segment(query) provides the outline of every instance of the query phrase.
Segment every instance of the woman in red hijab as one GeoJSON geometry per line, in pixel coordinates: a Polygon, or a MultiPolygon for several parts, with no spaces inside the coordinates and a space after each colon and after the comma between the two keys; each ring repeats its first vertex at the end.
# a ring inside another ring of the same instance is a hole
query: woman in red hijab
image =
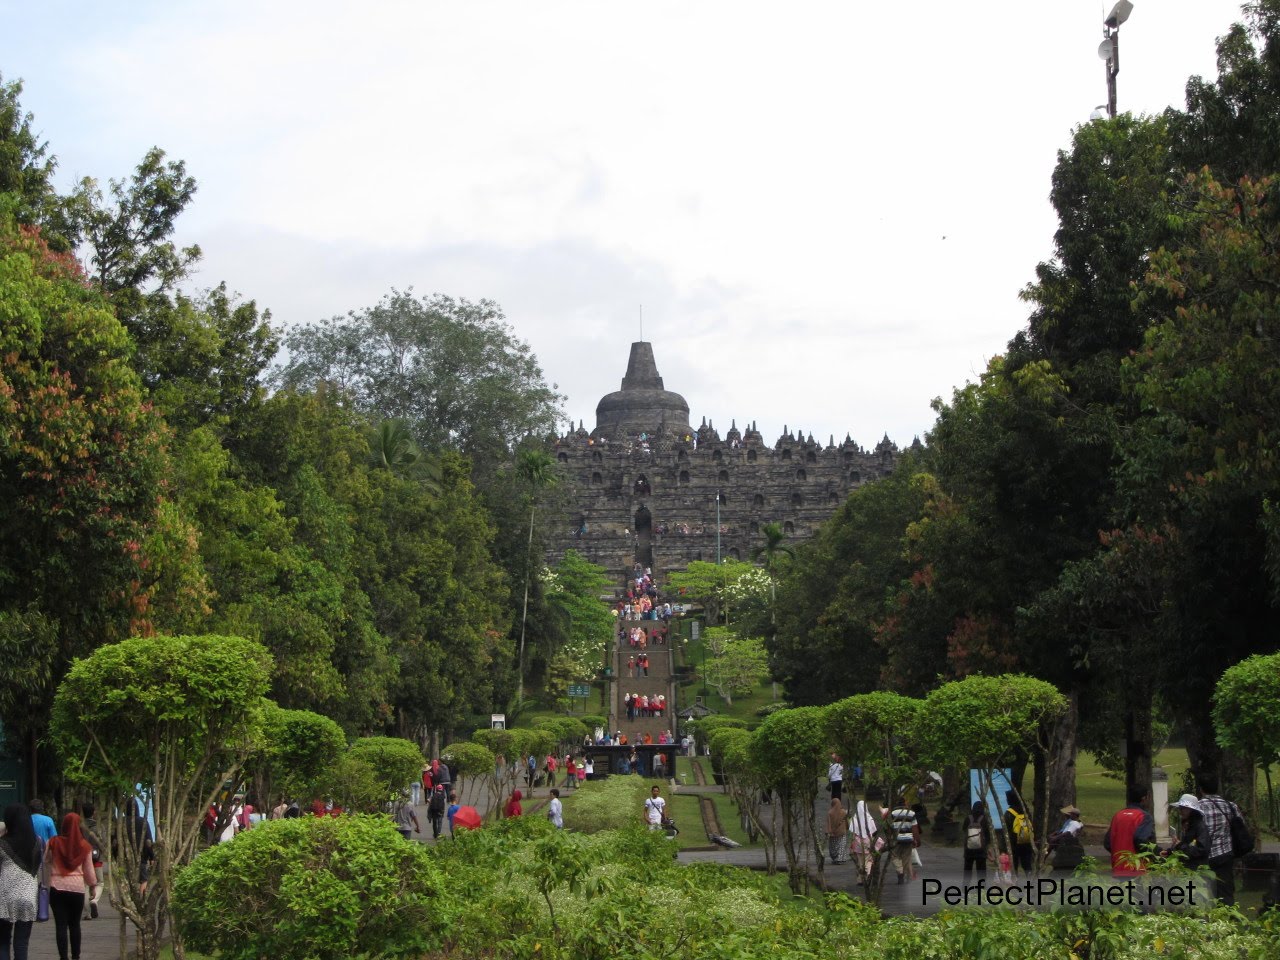
{"type": "Polygon", "coordinates": [[[96,876],[93,865],[91,845],[82,837],[79,815],[70,811],[63,818],[59,835],[48,841],[43,868],[43,883],[50,888],[50,910],[55,921],[57,947],[60,960],[80,957],[81,941],[81,918],[85,903],[86,890],[92,891],[96,886],[96,876]]]}
{"type": "Polygon", "coordinates": [[[516,789],[512,795],[504,810],[504,816],[508,818],[521,816],[523,811],[521,804],[522,794],[520,790],[516,789]]]}

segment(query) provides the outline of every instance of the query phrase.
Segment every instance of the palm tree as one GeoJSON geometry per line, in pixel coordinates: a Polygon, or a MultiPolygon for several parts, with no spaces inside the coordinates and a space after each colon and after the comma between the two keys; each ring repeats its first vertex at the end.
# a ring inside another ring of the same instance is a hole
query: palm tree
{"type": "Polygon", "coordinates": [[[370,450],[370,465],[375,469],[384,469],[400,477],[418,481],[435,497],[441,493],[442,472],[439,457],[428,454],[419,447],[408,424],[404,420],[392,419],[382,421],[366,430],[366,437],[370,450]]]}
{"type": "Polygon", "coordinates": [[[529,592],[532,567],[532,551],[538,494],[556,484],[558,477],[554,470],[555,461],[546,451],[535,449],[525,449],[516,456],[515,475],[527,485],[530,507],[530,519],[526,560],[526,571],[518,654],[518,679],[517,704],[523,704],[524,656],[529,592]]]}

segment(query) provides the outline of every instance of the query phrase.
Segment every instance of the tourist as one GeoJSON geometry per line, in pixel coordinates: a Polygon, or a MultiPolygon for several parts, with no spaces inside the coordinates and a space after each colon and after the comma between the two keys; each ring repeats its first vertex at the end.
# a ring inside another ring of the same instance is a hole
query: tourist
{"type": "Polygon", "coordinates": [[[1161,853],[1164,857],[1177,852],[1184,857],[1189,868],[1194,869],[1210,860],[1211,840],[1210,830],[1203,813],[1203,802],[1191,794],[1184,794],[1172,806],[1180,812],[1181,824],[1178,839],[1171,847],[1161,853]]]}
{"type": "Polygon", "coordinates": [[[583,778],[585,779],[592,778],[594,774],[594,764],[591,756],[587,755],[584,760],[581,768],[583,778]]]}
{"type": "Polygon", "coordinates": [[[548,805],[547,816],[555,829],[563,829],[563,809],[559,790],[554,788],[550,791],[551,799],[548,805]]]}
{"type": "Polygon", "coordinates": [[[29,809],[24,804],[10,804],[3,809],[5,833],[0,840],[0,955],[9,956],[12,943],[12,960],[27,960],[29,939],[37,914],[41,852],[41,843],[34,830],[29,809]]]}
{"type": "Polygon", "coordinates": [[[572,755],[566,755],[564,766],[565,773],[565,777],[563,785],[565,788],[576,786],[576,779],[577,779],[575,762],[572,755]]]}
{"type": "Polygon", "coordinates": [[[649,830],[658,830],[666,819],[665,809],[666,801],[660,796],[660,787],[656,784],[651,787],[651,796],[644,801],[643,810],[643,822],[648,825],[649,830]]]}
{"type": "Polygon", "coordinates": [[[61,835],[50,840],[46,847],[42,872],[42,883],[49,888],[50,911],[55,922],[55,937],[60,960],[79,960],[81,949],[81,918],[86,898],[86,890],[93,890],[97,883],[90,844],[82,837],[79,814],[71,812],[63,817],[61,835]]]}
{"type": "Polygon", "coordinates": [[[914,811],[907,806],[905,794],[899,794],[894,809],[885,812],[894,841],[892,856],[899,884],[906,883],[912,872],[912,853],[919,844],[919,828],[914,811]]]}
{"type": "Polygon", "coordinates": [[[1154,820],[1144,808],[1148,795],[1144,788],[1130,787],[1127,793],[1127,806],[1114,815],[1103,839],[1103,846],[1111,854],[1112,876],[1117,877],[1134,877],[1145,873],[1146,867],[1137,854],[1152,851],[1155,846],[1154,820]]]}
{"type": "MultiPolygon", "coordinates": [[[[454,818],[460,807],[456,792],[449,792],[448,797],[448,806],[446,812],[449,828],[450,836],[454,836],[454,818]]],[[[438,788],[443,790],[443,787],[438,788]]]]}
{"type": "Polygon", "coordinates": [[[526,764],[527,769],[526,774],[526,784],[529,789],[532,790],[537,774],[537,760],[535,755],[531,752],[527,757],[526,764]]]}
{"type": "Polygon", "coordinates": [[[848,811],[843,807],[840,796],[836,795],[831,798],[827,819],[828,851],[831,864],[838,864],[844,862],[848,857],[848,838],[847,823],[848,811]]]}
{"type": "Polygon", "coordinates": [[[1195,777],[1200,790],[1201,812],[1210,837],[1210,848],[1207,862],[1215,876],[1215,898],[1225,905],[1233,905],[1235,901],[1234,848],[1231,831],[1232,818],[1241,816],[1240,807],[1218,795],[1218,781],[1215,775],[1203,774],[1195,777]]]}
{"type": "Polygon", "coordinates": [[[411,832],[421,833],[420,827],[413,806],[409,801],[409,797],[406,792],[396,804],[394,809],[393,818],[397,829],[405,840],[411,839],[411,832]]]}
{"type": "Polygon", "coordinates": [[[830,762],[828,770],[829,790],[830,796],[835,800],[839,800],[842,796],[844,768],[839,756],[833,752],[830,756],[830,762]]]}
{"type": "Polygon", "coordinates": [[[980,878],[986,873],[991,837],[991,825],[983,800],[974,801],[972,808],[962,824],[962,834],[964,838],[964,876],[967,883],[971,871],[976,872],[980,878]]]}
{"type": "Polygon", "coordinates": [[[441,833],[447,806],[447,799],[444,788],[441,784],[434,789],[428,804],[427,814],[432,827],[433,839],[438,839],[441,833]]]}
{"type": "Polygon", "coordinates": [[[1015,872],[1021,871],[1025,877],[1031,875],[1034,856],[1034,836],[1031,826],[1031,822],[1020,797],[1012,789],[1006,792],[1007,808],[1003,816],[1006,840],[1010,847],[1012,864],[1015,872]]]}
{"type": "Polygon", "coordinates": [[[37,836],[41,839],[42,843],[46,844],[57,835],[57,828],[52,818],[45,814],[43,802],[40,798],[35,798],[30,801],[29,807],[32,826],[37,836]]]}
{"type": "Polygon", "coordinates": [[[95,816],[96,808],[92,802],[84,802],[81,807],[81,832],[85,839],[91,846],[95,877],[94,889],[86,907],[85,919],[96,919],[99,914],[98,903],[103,890],[104,868],[103,851],[105,847],[98,835],[95,816]]]}
{"type": "MultiPolygon", "coordinates": [[[[522,816],[523,811],[521,802],[522,798],[522,792],[517,788],[512,794],[508,802],[504,808],[504,817],[511,818],[522,816]]],[[[559,794],[553,787],[552,794],[559,794]]]]}

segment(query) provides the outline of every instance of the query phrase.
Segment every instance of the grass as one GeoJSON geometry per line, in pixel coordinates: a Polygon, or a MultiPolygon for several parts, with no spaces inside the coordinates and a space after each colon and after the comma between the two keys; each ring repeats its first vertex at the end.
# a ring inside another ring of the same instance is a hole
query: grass
{"type": "MultiPolygon", "coordinates": [[[[1124,782],[1108,774],[1092,755],[1082,751],[1077,759],[1077,804],[1080,808],[1084,822],[1093,825],[1107,825],[1114,814],[1125,806],[1124,782]]],[[[1169,778],[1169,800],[1175,800],[1182,792],[1182,778],[1189,764],[1185,748],[1166,748],[1157,754],[1156,761],[1166,772],[1169,778]]]]}

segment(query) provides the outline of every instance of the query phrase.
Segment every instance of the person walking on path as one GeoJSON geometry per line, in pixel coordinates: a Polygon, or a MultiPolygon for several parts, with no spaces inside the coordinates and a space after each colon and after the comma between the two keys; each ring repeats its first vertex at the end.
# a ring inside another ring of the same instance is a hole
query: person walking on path
{"type": "Polygon", "coordinates": [[[29,810],[24,804],[12,804],[4,808],[3,815],[6,832],[0,840],[0,957],[9,957],[12,943],[12,960],[27,960],[31,930],[37,915],[41,858],[40,841],[34,830],[29,810]]]}
{"type": "Polygon", "coordinates": [[[844,808],[839,796],[832,796],[827,818],[828,850],[831,864],[839,864],[848,859],[848,827],[847,823],[848,811],[844,808]]]}
{"type": "Polygon", "coordinates": [[[878,826],[865,801],[859,800],[849,821],[849,827],[852,835],[853,855],[858,858],[858,865],[860,873],[860,883],[864,883],[871,877],[875,864],[878,843],[881,849],[884,845],[877,836],[878,826]]]}
{"type": "Polygon", "coordinates": [[[57,835],[57,828],[52,818],[45,814],[43,801],[38,798],[33,798],[29,803],[30,817],[33,829],[42,842],[46,844],[57,835]]]}
{"type": "Polygon", "coordinates": [[[900,794],[892,811],[887,812],[891,831],[894,837],[893,860],[897,872],[898,884],[904,884],[912,877],[912,852],[918,847],[920,840],[920,832],[914,811],[907,805],[905,795],[900,794]]]}
{"type": "Polygon", "coordinates": [[[447,798],[443,785],[437,785],[433,791],[428,806],[427,812],[432,828],[433,840],[438,839],[441,833],[447,806],[447,798]]]}
{"type": "Polygon", "coordinates": [[[1208,830],[1210,846],[1207,862],[1215,877],[1215,898],[1225,905],[1233,905],[1235,901],[1235,861],[1231,827],[1232,817],[1241,817],[1239,806],[1218,795],[1219,784],[1216,775],[1197,775],[1197,782],[1200,788],[1200,806],[1203,818],[1208,830]]]}
{"type": "Polygon", "coordinates": [[[61,827],[61,835],[48,842],[43,865],[43,883],[49,887],[50,908],[55,924],[55,937],[60,960],[79,960],[81,949],[81,918],[86,898],[86,890],[91,890],[97,885],[90,844],[82,837],[79,814],[72,812],[64,816],[61,827]]]}
{"type": "Polygon", "coordinates": [[[971,810],[963,822],[962,834],[965,840],[963,873],[967,883],[972,869],[980,878],[985,876],[991,840],[991,825],[985,809],[985,804],[981,799],[974,802],[971,810]]]}
{"type": "Polygon", "coordinates": [[[95,874],[95,887],[86,905],[86,911],[82,919],[97,919],[99,915],[98,903],[102,893],[104,876],[103,844],[97,833],[97,826],[95,818],[96,809],[93,803],[85,802],[82,806],[81,831],[83,837],[90,844],[95,874]]]}
{"type": "Polygon", "coordinates": [[[411,833],[421,833],[420,825],[413,807],[407,796],[403,796],[396,805],[393,818],[398,831],[406,840],[411,839],[411,833]]]}
{"type": "Polygon", "coordinates": [[[1153,851],[1155,847],[1154,819],[1144,808],[1148,795],[1144,789],[1130,786],[1127,796],[1127,806],[1114,815],[1103,839],[1103,847],[1110,853],[1113,877],[1136,877],[1146,872],[1145,864],[1137,858],[1137,853],[1153,851]]]}
{"type": "Polygon", "coordinates": [[[831,753],[828,773],[829,791],[832,798],[837,800],[842,798],[844,768],[840,758],[836,753],[831,753]]]}
{"type": "Polygon", "coordinates": [[[551,799],[548,805],[547,816],[549,820],[556,829],[563,829],[563,812],[562,803],[560,799],[560,790],[553,788],[550,792],[551,799]]]}
{"type": "Polygon", "coordinates": [[[1004,814],[1005,835],[1010,846],[1012,863],[1015,872],[1020,870],[1024,876],[1030,876],[1032,872],[1034,853],[1034,839],[1030,819],[1020,798],[1013,790],[1006,792],[1007,809],[1004,814]]]}

